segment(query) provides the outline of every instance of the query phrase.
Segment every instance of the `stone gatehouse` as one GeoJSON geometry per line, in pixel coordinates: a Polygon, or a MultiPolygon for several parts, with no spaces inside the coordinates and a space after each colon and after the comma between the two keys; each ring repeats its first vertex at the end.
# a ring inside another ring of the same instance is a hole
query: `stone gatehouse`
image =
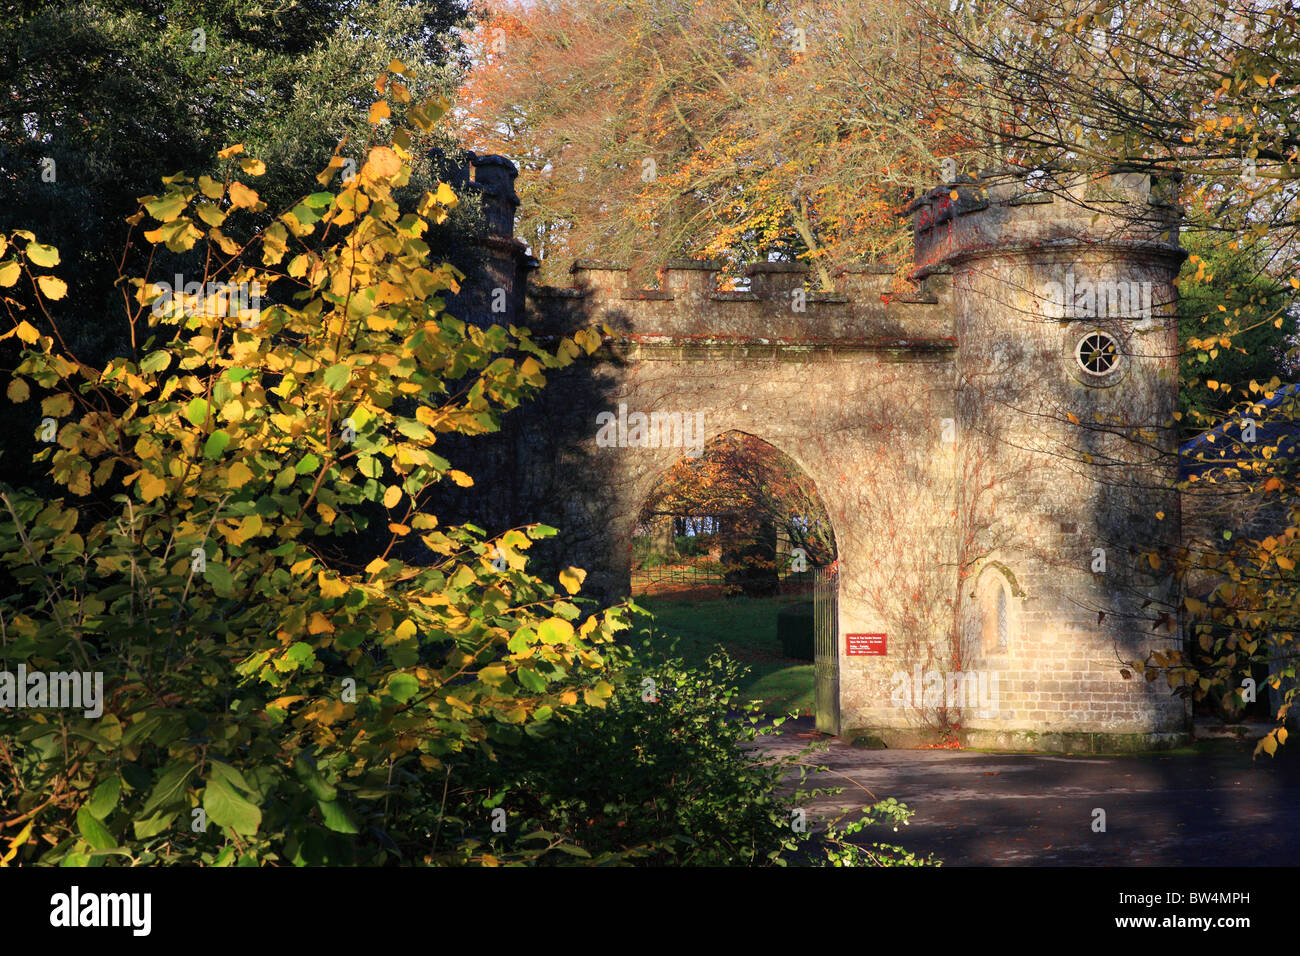
{"type": "Polygon", "coordinates": [[[560,528],[555,558],[589,569],[588,590],[609,601],[628,593],[632,526],[655,482],[698,443],[735,430],[763,439],[794,460],[814,482],[833,525],[838,567],[820,590],[819,728],[905,746],[948,730],[970,745],[1026,749],[1117,750],[1170,746],[1188,737],[1190,708],[1163,685],[1123,675],[1121,663],[1182,642],[1174,583],[1150,552],[1179,543],[1180,525],[1175,431],[1178,350],[1174,279],[1181,263],[1177,207],[1161,198],[1169,182],[1146,173],[1066,174],[1039,181],[998,173],[936,189],[912,202],[915,292],[891,295],[892,267],[861,265],[840,270],[834,293],[807,291],[804,264],[768,262],[749,265],[747,291],[718,291],[718,262],[669,261],[658,290],[631,289],[619,263],[577,261],[570,289],[530,285],[526,248],[512,236],[515,167],[499,157],[476,157],[474,179],[495,226],[486,270],[451,305],[452,313],[523,325],[541,336],[605,322],[613,333],[593,358],[552,377],[539,401],[511,415],[499,440],[474,452],[476,520],[489,526],[541,520],[560,528]]]}

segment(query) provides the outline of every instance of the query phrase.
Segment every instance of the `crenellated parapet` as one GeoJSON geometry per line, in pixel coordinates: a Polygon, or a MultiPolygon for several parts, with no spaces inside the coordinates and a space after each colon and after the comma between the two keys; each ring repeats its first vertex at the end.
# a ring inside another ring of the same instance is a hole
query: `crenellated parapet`
{"type": "Polygon", "coordinates": [[[746,291],[724,291],[718,285],[724,263],[708,260],[671,260],[663,267],[660,289],[637,289],[628,284],[629,268],[618,262],[579,259],[571,268],[573,286],[564,288],[530,285],[525,322],[536,331],[559,331],[594,322],[607,323],[618,340],[652,350],[744,347],[757,350],[840,349],[943,352],[954,347],[948,277],[940,271],[926,277],[919,293],[899,295],[891,292],[894,268],[882,265],[855,265],[840,270],[837,292],[809,291],[806,287],[809,271],[807,263],[769,262],[751,264],[744,269],[750,285],[746,291]]]}
{"type": "Polygon", "coordinates": [[[914,278],[920,279],[952,264],[986,255],[1023,252],[1044,260],[1054,252],[1069,256],[1082,247],[1129,257],[1141,256],[1181,262],[1184,255],[1177,242],[1181,210],[1173,199],[1180,176],[1177,172],[1115,169],[1100,172],[1060,167],[1026,174],[1024,170],[992,170],[929,190],[906,207],[914,219],[914,278]]]}

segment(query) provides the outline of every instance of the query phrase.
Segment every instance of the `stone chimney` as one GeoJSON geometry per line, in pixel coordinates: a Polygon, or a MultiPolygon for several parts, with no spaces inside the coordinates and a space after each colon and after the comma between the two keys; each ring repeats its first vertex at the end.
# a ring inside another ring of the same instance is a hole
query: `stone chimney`
{"type": "Polygon", "coordinates": [[[513,239],[515,214],[520,202],[514,187],[514,181],[518,174],[518,169],[512,162],[500,155],[478,155],[470,152],[469,159],[473,172],[473,181],[480,193],[490,235],[513,239]]]}

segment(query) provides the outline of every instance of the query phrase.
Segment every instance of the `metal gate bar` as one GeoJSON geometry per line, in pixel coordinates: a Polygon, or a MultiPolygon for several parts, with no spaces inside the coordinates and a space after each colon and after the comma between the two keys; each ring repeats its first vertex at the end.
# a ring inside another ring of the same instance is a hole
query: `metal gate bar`
{"type": "Polygon", "coordinates": [[[814,625],[816,730],[838,736],[840,730],[839,693],[838,614],[838,561],[818,571],[814,580],[814,625]]]}

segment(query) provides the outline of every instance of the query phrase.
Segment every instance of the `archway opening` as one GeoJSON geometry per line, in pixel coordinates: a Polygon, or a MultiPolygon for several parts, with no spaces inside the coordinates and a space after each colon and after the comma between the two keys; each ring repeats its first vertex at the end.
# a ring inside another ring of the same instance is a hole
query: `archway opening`
{"type": "Polygon", "coordinates": [[[655,639],[676,642],[679,654],[688,660],[702,661],[720,648],[750,669],[742,693],[774,717],[792,712],[811,717],[817,712],[814,667],[816,615],[814,592],[820,581],[823,594],[836,560],[836,544],[829,516],[813,481],[795,461],[770,443],[745,432],[728,431],[706,444],[698,457],[683,457],[659,477],[644,501],[633,536],[631,589],[636,600],[655,614],[655,639]]]}

